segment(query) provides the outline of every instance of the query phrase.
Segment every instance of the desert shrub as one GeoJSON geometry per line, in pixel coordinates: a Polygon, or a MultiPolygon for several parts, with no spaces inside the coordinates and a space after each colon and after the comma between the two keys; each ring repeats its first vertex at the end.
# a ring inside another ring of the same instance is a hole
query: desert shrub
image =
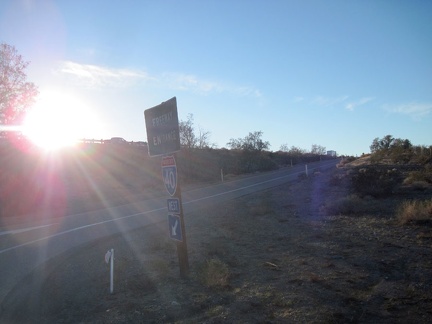
{"type": "Polygon", "coordinates": [[[400,176],[400,172],[394,169],[393,170],[373,168],[361,168],[353,175],[351,180],[353,189],[356,193],[363,196],[369,195],[377,198],[380,197],[384,197],[388,196],[392,194],[395,188],[401,181],[400,176]]]}
{"type": "Polygon", "coordinates": [[[333,201],[328,204],[325,208],[326,213],[329,215],[359,215],[364,214],[368,212],[368,202],[356,195],[349,195],[349,196],[339,199],[333,201]]]}
{"type": "Polygon", "coordinates": [[[406,164],[407,162],[408,164],[411,159],[413,154],[411,149],[409,147],[399,146],[397,145],[390,148],[387,153],[387,157],[390,158],[393,163],[402,164],[406,164]]]}
{"type": "Polygon", "coordinates": [[[215,288],[220,288],[224,287],[228,285],[229,277],[230,273],[227,264],[216,258],[212,258],[214,259],[207,260],[202,266],[199,272],[199,279],[205,286],[215,288]]]}
{"type": "Polygon", "coordinates": [[[346,176],[346,174],[334,173],[336,174],[332,174],[329,180],[329,184],[332,186],[338,186],[342,184],[343,180],[346,176]]]}
{"type": "Polygon", "coordinates": [[[425,165],[432,163],[432,157],[429,153],[428,155],[424,154],[419,154],[421,155],[413,155],[411,161],[409,161],[416,164],[425,165]]]}
{"type": "Polygon", "coordinates": [[[430,165],[426,165],[422,170],[409,172],[408,176],[404,179],[404,184],[412,184],[416,182],[423,182],[432,183],[432,166],[430,165]]]}
{"type": "Polygon", "coordinates": [[[419,191],[423,191],[427,189],[432,185],[425,181],[415,181],[411,184],[413,189],[419,191]]]}
{"type": "Polygon", "coordinates": [[[171,267],[170,266],[166,260],[158,259],[154,259],[156,260],[152,260],[149,264],[148,267],[152,272],[154,274],[160,277],[167,277],[170,272],[171,267]]]}
{"type": "Polygon", "coordinates": [[[303,180],[308,178],[307,174],[304,172],[303,172],[299,174],[298,177],[299,180],[303,180]]]}
{"type": "Polygon", "coordinates": [[[258,170],[261,171],[268,171],[277,170],[278,168],[278,166],[275,161],[270,158],[266,156],[263,156],[259,158],[257,162],[258,170]]]}
{"type": "Polygon", "coordinates": [[[401,204],[397,210],[396,218],[399,220],[401,224],[416,223],[430,223],[432,220],[432,199],[428,200],[422,201],[421,200],[405,201],[401,204]]]}

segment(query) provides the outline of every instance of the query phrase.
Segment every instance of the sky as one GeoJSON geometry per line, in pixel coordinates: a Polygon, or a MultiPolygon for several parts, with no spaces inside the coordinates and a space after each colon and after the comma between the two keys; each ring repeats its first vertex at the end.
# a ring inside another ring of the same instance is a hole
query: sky
{"type": "Polygon", "coordinates": [[[340,154],[357,156],[369,152],[373,139],[391,135],[396,138],[408,139],[415,145],[432,145],[432,2],[419,0],[405,1],[366,0],[362,1],[218,0],[175,1],[37,0],[0,0],[0,42],[13,45],[29,64],[27,71],[28,80],[36,84],[40,92],[38,100],[55,106],[58,116],[68,116],[67,123],[57,129],[72,129],[81,137],[100,139],[122,137],[128,141],[147,141],[143,111],[176,96],[179,119],[185,121],[191,113],[196,129],[210,132],[210,142],[222,149],[232,139],[244,138],[251,132],[262,131],[262,139],[269,142],[271,151],[278,151],[282,145],[298,147],[309,151],[314,143],[340,154]]]}

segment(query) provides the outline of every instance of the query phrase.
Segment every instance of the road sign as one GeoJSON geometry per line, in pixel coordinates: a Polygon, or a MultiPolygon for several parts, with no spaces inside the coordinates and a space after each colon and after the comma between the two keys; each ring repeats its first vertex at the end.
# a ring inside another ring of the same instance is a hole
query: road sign
{"type": "Polygon", "coordinates": [[[149,156],[154,156],[173,153],[180,150],[180,146],[179,125],[178,118],[176,97],[175,97],[154,107],[146,110],[144,112],[146,126],[149,156]]]}
{"type": "Polygon", "coordinates": [[[180,200],[177,198],[168,198],[167,200],[167,204],[168,212],[173,213],[181,214],[180,213],[180,200]]]}
{"type": "Polygon", "coordinates": [[[174,156],[166,156],[162,158],[162,173],[163,181],[168,192],[171,196],[174,196],[177,186],[177,169],[175,160],[174,156]]]}
{"type": "Polygon", "coordinates": [[[171,239],[173,239],[181,242],[183,241],[182,234],[180,219],[180,215],[174,214],[168,214],[169,234],[171,239]]]}

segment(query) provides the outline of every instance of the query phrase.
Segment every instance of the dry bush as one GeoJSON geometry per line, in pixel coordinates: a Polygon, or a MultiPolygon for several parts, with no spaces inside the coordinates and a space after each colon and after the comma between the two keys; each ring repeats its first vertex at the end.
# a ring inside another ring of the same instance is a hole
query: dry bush
{"type": "Polygon", "coordinates": [[[416,181],[411,184],[411,185],[414,190],[423,191],[427,189],[432,185],[425,181],[416,181]]]}
{"type": "Polygon", "coordinates": [[[331,179],[330,177],[329,184],[332,186],[337,186],[341,185],[343,181],[346,177],[346,175],[345,173],[341,174],[342,173],[335,173],[337,174],[332,174],[331,179]]]}
{"type": "Polygon", "coordinates": [[[339,199],[333,201],[326,205],[325,210],[327,215],[359,215],[367,213],[369,209],[370,202],[363,199],[356,195],[349,195],[349,196],[339,199]]]}
{"type": "Polygon", "coordinates": [[[207,260],[201,268],[199,274],[199,278],[204,285],[208,287],[216,288],[220,288],[224,287],[228,285],[230,272],[227,264],[216,258],[212,258],[214,259],[207,260]]]}
{"type": "Polygon", "coordinates": [[[171,268],[169,264],[166,260],[160,259],[156,259],[149,262],[148,267],[153,274],[158,276],[161,277],[167,277],[170,272],[171,268]]]}
{"type": "Polygon", "coordinates": [[[421,200],[405,201],[400,206],[397,211],[397,217],[401,224],[416,223],[428,223],[432,221],[432,199],[428,200],[422,201],[421,200]]]}
{"type": "Polygon", "coordinates": [[[419,171],[414,171],[410,172],[403,182],[404,184],[408,185],[412,184],[416,182],[425,182],[431,184],[432,182],[432,166],[428,165],[423,169],[419,171]]]}
{"type": "Polygon", "coordinates": [[[362,196],[370,195],[374,197],[379,198],[390,196],[398,185],[400,181],[400,172],[395,169],[390,170],[388,169],[380,169],[372,167],[358,169],[351,179],[353,188],[355,192],[362,196]]]}

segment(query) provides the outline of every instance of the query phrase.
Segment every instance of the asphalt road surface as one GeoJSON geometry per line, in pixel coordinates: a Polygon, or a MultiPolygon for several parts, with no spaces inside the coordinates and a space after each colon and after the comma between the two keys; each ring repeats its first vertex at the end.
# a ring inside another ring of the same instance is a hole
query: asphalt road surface
{"type": "MultiPolygon", "coordinates": [[[[11,220],[8,220],[9,224],[0,221],[0,306],[13,287],[35,268],[43,264],[48,260],[71,249],[81,245],[85,248],[85,244],[118,233],[126,233],[131,230],[157,223],[167,222],[167,200],[170,196],[167,192],[159,197],[129,204],[55,218],[42,219],[28,223],[11,224],[11,220]]],[[[300,174],[306,171],[305,165],[297,165],[291,168],[285,168],[272,172],[261,173],[205,187],[195,188],[182,188],[182,201],[187,227],[187,213],[195,209],[203,207],[207,204],[219,203],[245,195],[280,185],[297,179],[300,174]]],[[[307,166],[309,175],[315,170],[335,167],[337,160],[329,160],[321,162],[311,163],[307,166]]]]}

